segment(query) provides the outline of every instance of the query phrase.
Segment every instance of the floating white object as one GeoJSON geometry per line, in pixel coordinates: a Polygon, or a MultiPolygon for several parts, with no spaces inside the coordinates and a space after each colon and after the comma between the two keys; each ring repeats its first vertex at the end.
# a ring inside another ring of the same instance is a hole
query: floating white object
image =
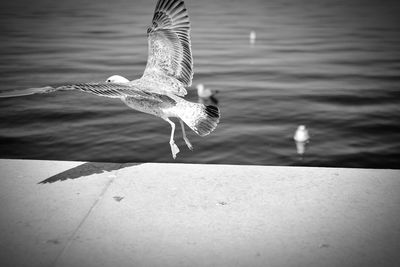
{"type": "Polygon", "coordinates": [[[249,39],[251,44],[254,44],[256,40],[256,32],[255,31],[251,31],[250,34],[249,39]]]}

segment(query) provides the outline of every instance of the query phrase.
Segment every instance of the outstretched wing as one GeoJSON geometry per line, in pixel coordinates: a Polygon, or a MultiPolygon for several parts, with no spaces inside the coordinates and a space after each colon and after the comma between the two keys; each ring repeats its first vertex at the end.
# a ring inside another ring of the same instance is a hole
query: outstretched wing
{"type": "Polygon", "coordinates": [[[87,93],[91,93],[100,96],[112,98],[120,98],[133,97],[137,99],[149,100],[157,102],[163,102],[166,98],[171,99],[166,96],[155,92],[151,92],[142,90],[138,87],[131,84],[113,83],[108,82],[104,83],[86,83],[70,84],[55,86],[49,86],[34,88],[30,88],[23,90],[16,90],[9,92],[4,93],[0,93],[0,98],[5,97],[16,97],[37,94],[45,94],[60,91],[79,90],[87,93]]]}
{"type": "Polygon", "coordinates": [[[10,91],[10,92],[1,93],[0,97],[14,97],[30,95],[37,94],[44,94],[51,93],[56,91],[75,90],[80,90],[86,92],[91,93],[102,96],[113,98],[120,98],[128,95],[145,94],[147,93],[136,89],[134,87],[116,83],[110,83],[86,83],[70,84],[54,86],[48,86],[32,88],[26,88],[28,89],[10,91]]]}
{"type": "MultiPolygon", "coordinates": [[[[191,86],[193,75],[193,62],[191,50],[190,31],[190,24],[187,11],[182,0],[158,0],[155,10],[152,22],[152,26],[148,28],[148,37],[149,51],[147,65],[143,77],[149,77],[153,78],[159,76],[165,76],[172,77],[179,81],[184,86],[191,86]]],[[[187,92],[183,89],[184,92],[172,92],[182,96],[187,92]]]]}
{"type": "Polygon", "coordinates": [[[46,86],[44,87],[32,88],[22,89],[7,91],[1,91],[0,94],[0,98],[18,97],[22,96],[26,96],[36,94],[41,94],[50,93],[56,91],[56,90],[54,87],[50,86],[46,86]]]}
{"type": "Polygon", "coordinates": [[[125,97],[130,96],[141,99],[150,99],[155,100],[160,102],[160,98],[154,97],[157,95],[147,92],[145,92],[137,88],[125,84],[115,83],[110,83],[83,83],[67,85],[60,86],[54,89],[57,90],[78,90],[97,95],[112,98],[121,98],[125,97]]]}

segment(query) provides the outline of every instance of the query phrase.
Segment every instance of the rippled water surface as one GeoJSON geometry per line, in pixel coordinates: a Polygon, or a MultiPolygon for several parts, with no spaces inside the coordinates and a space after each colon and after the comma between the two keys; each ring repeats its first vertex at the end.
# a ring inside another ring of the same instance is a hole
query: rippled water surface
{"type": "MultiPolygon", "coordinates": [[[[190,131],[189,137],[195,148],[193,152],[186,149],[178,126],[175,139],[181,149],[176,162],[246,164],[384,168],[398,168],[400,161],[400,43],[400,2],[390,1],[326,0],[322,1],[258,0],[239,1],[235,0],[186,0],[192,27],[192,45],[195,72],[193,84],[186,99],[198,102],[195,86],[200,83],[219,91],[218,98],[222,117],[218,128],[209,136],[203,138],[190,131]],[[303,156],[297,155],[293,135],[299,124],[304,124],[309,128],[311,139],[303,156]],[[254,45],[249,45],[249,34],[253,29],[258,36],[254,45]]],[[[41,86],[77,82],[102,81],[112,74],[119,74],[131,79],[140,78],[147,60],[146,29],[150,23],[156,1],[116,0],[83,1],[15,0],[0,3],[1,48],[0,53],[1,92],[41,86]]],[[[125,162],[172,162],[169,144],[170,126],[163,120],[130,109],[118,100],[99,97],[76,91],[0,99],[0,158],[19,158],[125,162]]]]}

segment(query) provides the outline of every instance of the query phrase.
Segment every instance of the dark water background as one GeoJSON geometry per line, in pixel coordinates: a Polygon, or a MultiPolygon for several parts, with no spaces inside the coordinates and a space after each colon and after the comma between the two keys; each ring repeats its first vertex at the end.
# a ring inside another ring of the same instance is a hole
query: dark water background
{"type": "MultiPolygon", "coordinates": [[[[222,119],[216,131],[203,139],[192,132],[188,136],[195,148],[192,152],[186,149],[178,126],[175,139],[181,150],[175,162],[350,167],[385,168],[400,168],[400,1],[320,0],[240,0],[186,0],[192,25],[192,46],[195,68],[194,82],[186,99],[197,102],[195,85],[201,83],[220,92],[218,96],[222,119]],[[292,135],[299,124],[304,124],[310,129],[311,141],[303,158],[297,155],[292,135]],[[249,44],[249,32],[255,30],[258,38],[254,46],[249,44]]],[[[103,81],[112,74],[119,74],[131,79],[140,78],[147,59],[146,29],[150,23],[156,1],[140,0],[86,1],[14,0],[0,3],[0,67],[2,92],[55,84],[75,82],[103,81]]],[[[79,92],[58,92],[52,94],[0,99],[0,158],[17,158],[126,162],[172,162],[169,144],[170,126],[161,119],[131,110],[118,100],[103,98],[79,92]]]]}

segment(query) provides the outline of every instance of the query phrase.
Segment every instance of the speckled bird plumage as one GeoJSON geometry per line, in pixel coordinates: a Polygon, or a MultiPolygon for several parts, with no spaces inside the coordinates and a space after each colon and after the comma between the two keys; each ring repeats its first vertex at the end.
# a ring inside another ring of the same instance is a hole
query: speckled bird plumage
{"type": "Polygon", "coordinates": [[[193,73],[193,61],[191,49],[189,16],[182,0],[158,0],[155,9],[152,22],[147,31],[148,39],[148,57],[147,64],[142,77],[136,80],[131,81],[121,76],[115,75],[108,78],[106,82],[96,83],[84,83],[65,85],[54,88],[52,87],[33,88],[32,92],[39,93],[46,93],[58,90],[79,90],[101,96],[121,99],[125,104],[133,109],[162,118],[171,125],[170,145],[173,159],[179,151],[174,141],[175,124],[168,118],[173,117],[178,118],[182,128],[183,138],[189,149],[193,148],[186,136],[183,121],[195,132],[201,136],[205,136],[215,129],[219,121],[220,116],[219,109],[214,106],[206,106],[202,104],[187,101],[181,98],[187,94],[185,87],[192,85],[193,73]]]}

